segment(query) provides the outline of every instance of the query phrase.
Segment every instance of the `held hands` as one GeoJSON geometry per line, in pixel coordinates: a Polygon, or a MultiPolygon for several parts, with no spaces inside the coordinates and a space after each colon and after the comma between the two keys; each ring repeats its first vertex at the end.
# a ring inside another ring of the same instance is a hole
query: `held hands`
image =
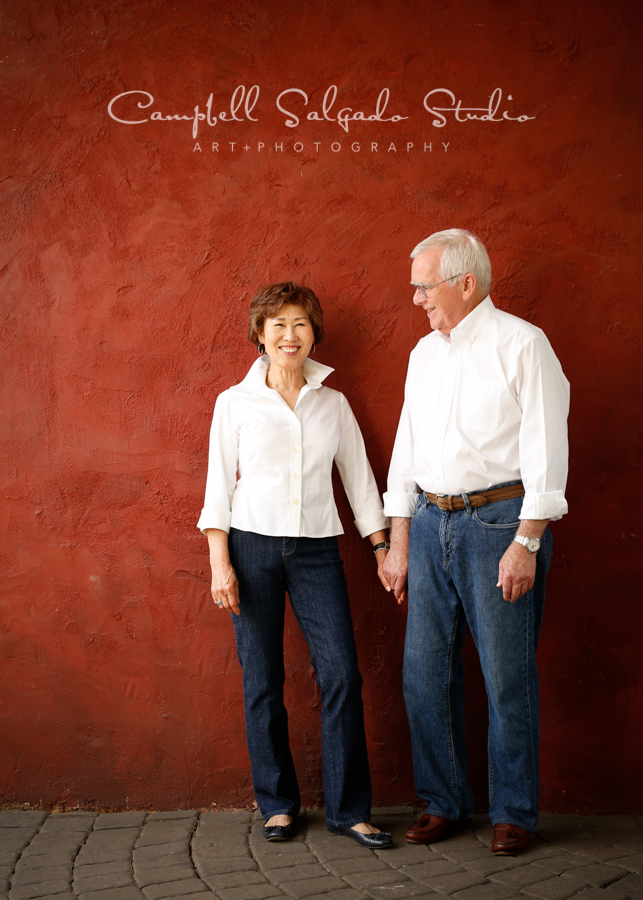
{"type": "Polygon", "coordinates": [[[235,573],[229,561],[223,561],[217,560],[210,558],[212,573],[212,584],[211,591],[214,602],[220,609],[225,609],[240,616],[238,581],[235,573]]]}
{"type": "Polygon", "coordinates": [[[502,588],[504,600],[513,603],[533,587],[536,569],[536,554],[529,554],[526,549],[516,542],[512,542],[501,559],[499,565],[499,579],[496,587],[502,588]]]}
{"type": "Polygon", "coordinates": [[[399,606],[405,601],[407,592],[406,587],[407,579],[408,557],[406,553],[402,553],[393,545],[389,552],[381,551],[377,552],[378,575],[387,592],[392,590],[399,606]]]}

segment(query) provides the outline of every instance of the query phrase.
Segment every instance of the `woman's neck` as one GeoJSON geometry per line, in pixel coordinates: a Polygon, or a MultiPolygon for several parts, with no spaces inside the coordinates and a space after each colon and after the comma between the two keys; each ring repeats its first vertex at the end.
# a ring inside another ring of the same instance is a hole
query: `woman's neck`
{"type": "Polygon", "coordinates": [[[266,385],[270,388],[277,391],[291,409],[294,411],[301,389],[305,386],[306,381],[303,375],[302,366],[294,370],[286,370],[271,363],[266,378],[266,385]]]}

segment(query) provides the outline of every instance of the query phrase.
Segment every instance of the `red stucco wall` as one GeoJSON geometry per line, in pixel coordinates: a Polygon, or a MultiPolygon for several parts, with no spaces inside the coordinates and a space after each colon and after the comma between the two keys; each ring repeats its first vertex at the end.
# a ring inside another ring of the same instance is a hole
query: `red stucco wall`
{"type": "MultiPolygon", "coordinates": [[[[242,377],[255,354],[245,338],[247,305],[257,284],[290,278],[312,285],[325,305],[328,337],[317,357],[338,370],[328,383],[346,392],[361,424],[379,483],[383,488],[401,402],[407,355],[428,324],[410,302],[408,254],[417,241],[441,227],[469,227],[486,242],[494,268],[493,296],[499,306],[544,328],[572,384],[570,516],[554,526],[555,551],[541,651],[543,808],[556,811],[641,812],[641,631],[639,494],[641,353],[640,6],[633,2],[372,2],[149,0],[4,0],[0,14],[2,240],[0,250],[2,380],[0,598],[3,692],[0,726],[0,801],[117,807],[243,805],[253,801],[244,735],[240,679],[231,623],[211,605],[205,540],[195,529],[205,484],[208,426],[217,393],[242,377]],[[503,91],[492,121],[428,113],[424,95],[442,87],[436,106],[487,109],[494,90],[503,91]],[[230,98],[237,86],[260,86],[255,102],[231,121],[230,98]],[[380,121],[336,122],[341,107],[373,116],[383,89],[391,91],[380,121]],[[157,117],[203,113],[210,93],[216,124],[199,121],[196,147],[191,122],[157,117]],[[289,129],[275,99],[295,87],[280,103],[300,118],[314,109],[320,118],[289,129]],[[323,97],[334,84],[338,99],[323,121],[323,97]]],[[[406,614],[377,587],[371,551],[357,536],[342,498],[346,536],[342,539],[363,673],[375,804],[407,803],[415,798],[399,671],[406,614]]],[[[293,716],[292,740],[306,804],[321,802],[318,696],[304,642],[289,616],[287,691],[293,716]]],[[[485,697],[469,647],[471,769],[481,806],[485,787],[485,697]]]]}

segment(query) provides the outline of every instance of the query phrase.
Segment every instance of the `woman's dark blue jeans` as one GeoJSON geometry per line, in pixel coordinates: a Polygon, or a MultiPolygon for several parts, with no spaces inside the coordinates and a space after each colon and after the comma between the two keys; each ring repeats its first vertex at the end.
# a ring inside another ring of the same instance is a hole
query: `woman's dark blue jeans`
{"type": "Polygon", "coordinates": [[[370,819],[371,788],[364,729],[361,686],[352,622],[344,572],[336,538],[281,538],[232,529],[229,536],[230,559],[239,580],[240,616],[232,615],[239,661],[242,666],[246,731],[256,800],[265,821],[276,815],[296,816],[300,806],[299,791],[288,739],[288,717],[283,701],[284,670],[283,639],[286,591],[309,648],[321,695],[323,774],[327,823],[337,826],[350,826],[370,819]]]}

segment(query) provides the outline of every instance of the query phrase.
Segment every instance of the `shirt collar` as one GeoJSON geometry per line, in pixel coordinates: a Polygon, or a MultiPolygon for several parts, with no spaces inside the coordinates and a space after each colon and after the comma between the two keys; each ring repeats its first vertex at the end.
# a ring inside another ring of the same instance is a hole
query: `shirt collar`
{"type": "Polygon", "coordinates": [[[456,335],[460,335],[468,344],[472,344],[485,321],[493,314],[495,307],[489,295],[487,295],[485,299],[468,314],[451,332],[451,339],[456,335]]]}
{"type": "MultiPolygon", "coordinates": [[[[270,363],[270,358],[264,354],[254,362],[243,381],[231,387],[231,390],[239,390],[249,393],[262,393],[269,390],[266,385],[266,378],[270,363]]],[[[303,374],[308,386],[315,389],[321,387],[324,380],[335,370],[308,357],[303,364],[303,374]]]]}

